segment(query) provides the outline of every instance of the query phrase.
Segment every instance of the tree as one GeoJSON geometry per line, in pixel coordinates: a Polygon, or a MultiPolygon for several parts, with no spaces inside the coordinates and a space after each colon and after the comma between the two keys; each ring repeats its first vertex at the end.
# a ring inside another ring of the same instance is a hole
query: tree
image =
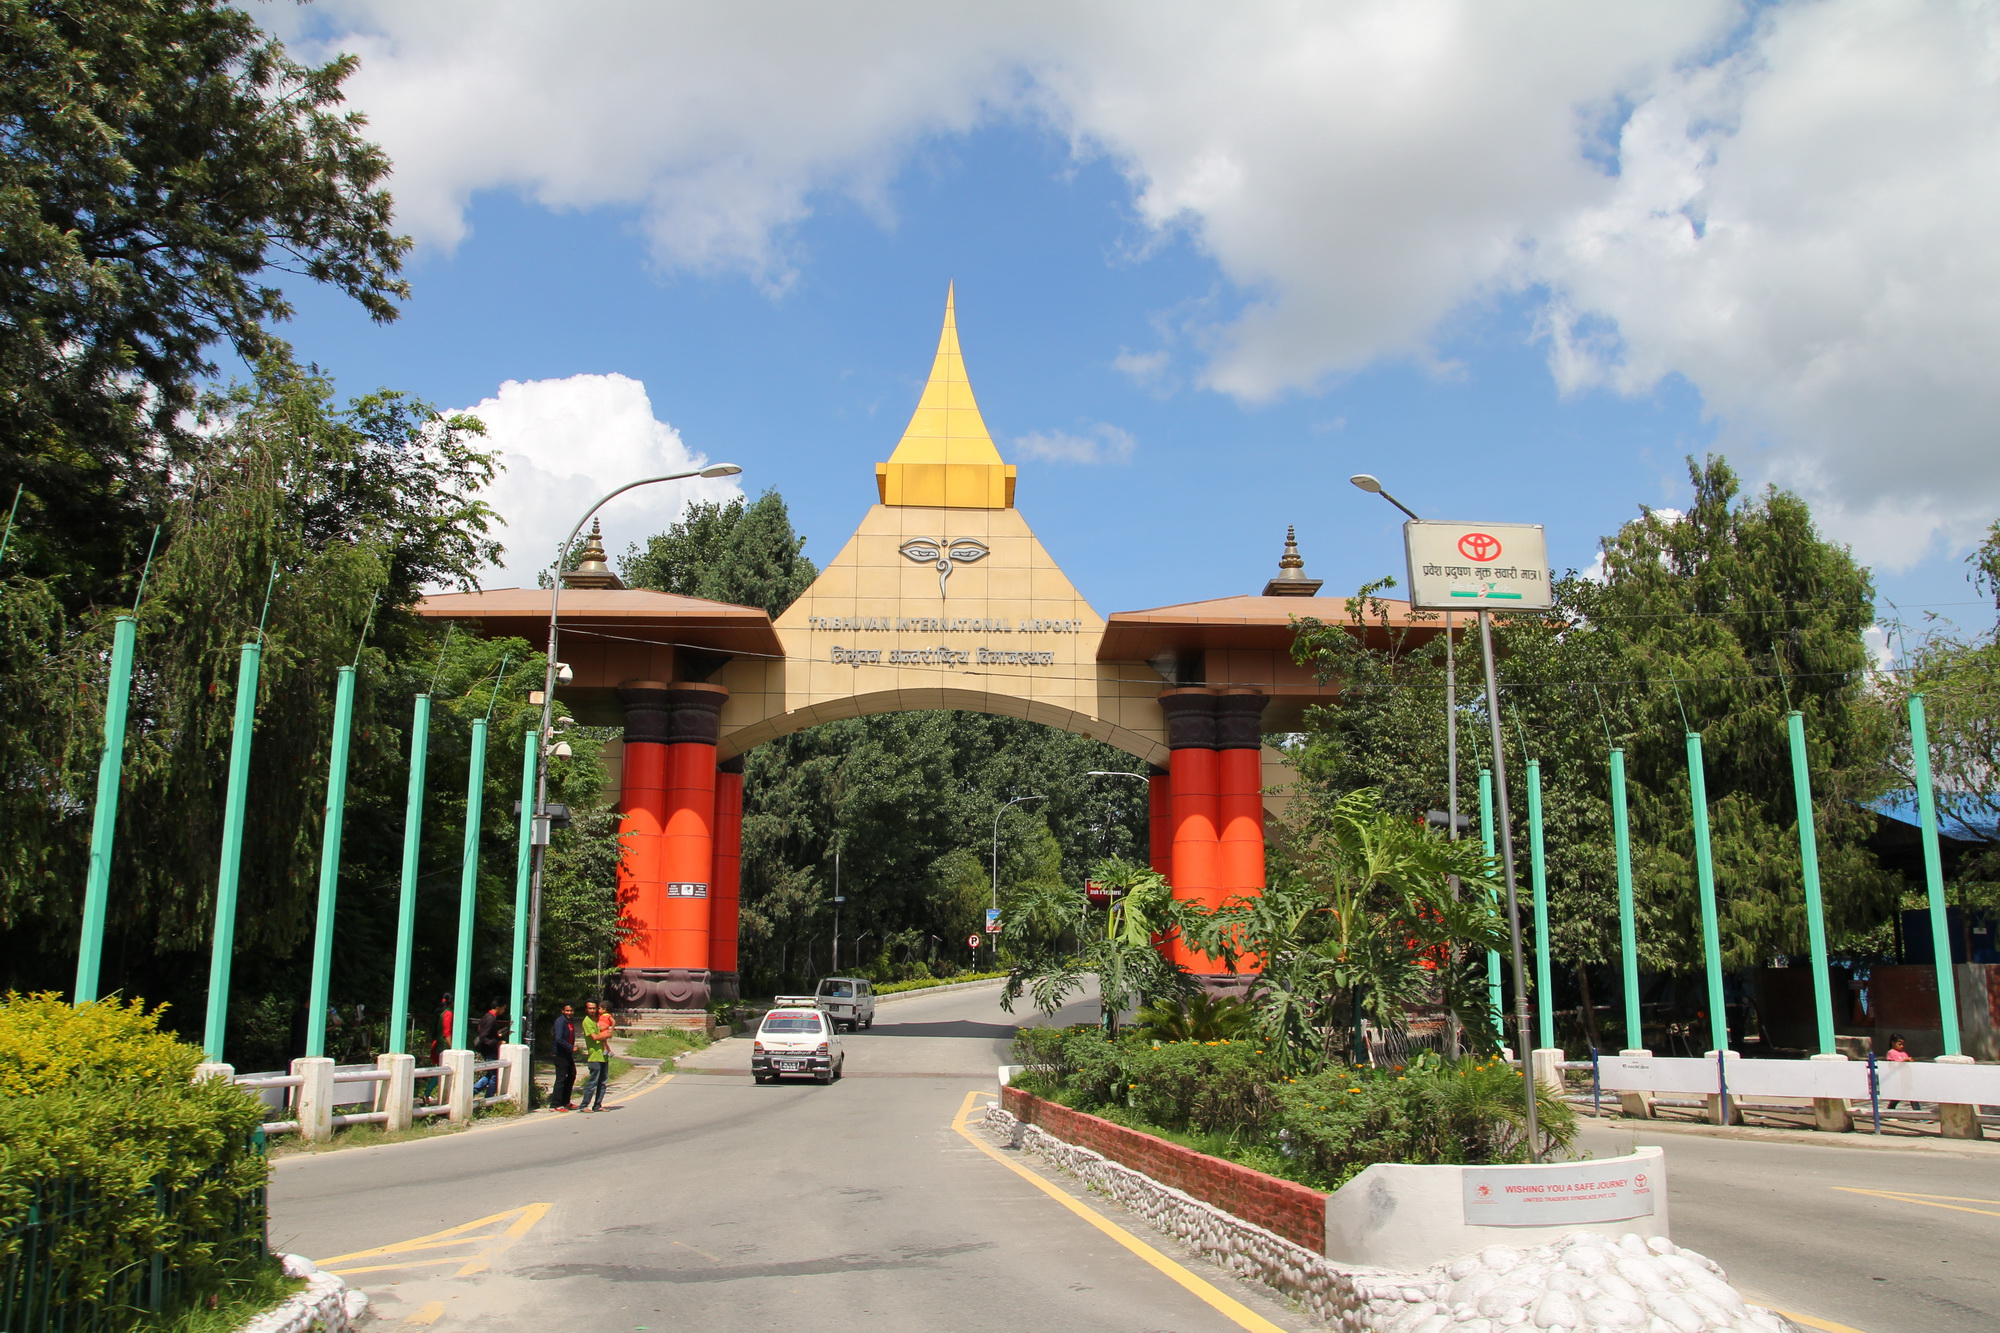
{"type": "Polygon", "coordinates": [[[1003,929],[1015,958],[1002,995],[1002,1006],[1008,1013],[1024,994],[1045,1014],[1054,1014],[1092,976],[1098,984],[1103,1034],[1115,1037],[1119,1014],[1149,1000],[1160,1003],[1187,1001],[1194,994],[1192,977],[1159,946],[1159,940],[1175,932],[1195,929],[1202,914],[1200,906],[1177,900],[1166,878],[1150,868],[1117,856],[1097,864],[1090,877],[1112,895],[1101,932],[1083,887],[1051,879],[1026,887],[1010,900],[1003,929]]]}
{"type": "Polygon", "coordinates": [[[632,545],[620,565],[628,585],[736,604],[762,607],[775,618],[811,584],[818,570],[801,552],[806,540],[794,533],[783,498],[774,490],[768,490],[755,501],[695,502],[668,531],[651,537],[643,549],[632,545]]]}
{"type": "MultiPolygon", "coordinates": [[[[1614,743],[1627,752],[1640,950],[1646,967],[1685,974],[1702,966],[1684,733],[1703,733],[1725,967],[1739,969],[1806,948],[1785,712],[1798,707],[1807,726],[1828,922],[1836,940],[1866,931],[1886,910],[1894,887],[1867,847],[1871,818],[1861,806],[1885,788],[1890,729],[1881,701],[1870,692],[1863,632],[1874,620],[1870,578],[1845,549],[1822,539],[1801,499],[1775,488],[1746,500],[1724,461],[1689,462],[1695,500],[1685,514],[1648,510],[1605,540],[1603,578],[1559,577],[1551,614],[1494,617],[1511,799],[1524,900],[1528,881],[1525,762],[1541,762],[1553,955],[1573,971],[1588,1029],[1593,1022],[1588,968],[1616,958],[1617,908],[1606,751],[1614,743]]],[[[1414,813],[1445,806],[1443,639],[1434,616],[1415,632],[1391,630],[1379,595],[1387,579],[1358,593],[1345,624],[1305,624],[1296,651],[1344,686],[1339,701],[1315,712],[1299,759],[1309,782],[1332,793],[1378,785],[1390,807],[1414,813]],[[1373,645],[1353,629],[1376,622],[1373,645]]],[[[1477,770],[1491,763],[1475,650],[1459,646],[1461,812],[1477,812],[1477,770]]]]}
{"type": "Polygon", "coordinates": [[[0,361],[0,490],[27,486],[25,563],[33,572],[67,574],[60,591],[67,607],[109,592],[144,555],[132,547],[172,494],[171,474],[193,439],[179,422],[192,407],[218,341],[252,361],[277,348],[268,327],[291,313],[281,283],[287,276],[328,284],[356,299],[377,320],[391,319],[407,289],[397,274],[409,241],[391,232],[387,156],[361,136],[362,118],[337,110],[356,59],[345,55],[316,68],[298,64],[243,11],[215,0],[7,0],[0,4],[0,361]]]}

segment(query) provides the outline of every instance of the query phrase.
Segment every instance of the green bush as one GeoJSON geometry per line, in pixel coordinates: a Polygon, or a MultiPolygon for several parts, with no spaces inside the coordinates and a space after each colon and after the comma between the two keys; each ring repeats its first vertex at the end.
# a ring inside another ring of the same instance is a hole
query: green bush
{"type": "MultiPolygon", "coordinates": [[[[1029,1067],[1014,1082],[1024,1090],[1314,1187],[1332,1190],[1374,1163],[1467,1164],[1526,1161],[1521,1073],[1497,1061],[1420,1056],[1404,1067],[1381,1069],[1334,1064],[1303,1076],[1286,1075],[1278,1053],[1254,1039],[1156,1043],[1134,1034],[1109,1042],[1095,1028],[1024,1028],[1015,1039],[1016,1058],[1029,1067]]],[[[1544,1151],[1567,1149],[1577,1128],[1568,1105],[1544,1091],[1537,1100],[1544,1151]]]]}
{"type": "Polygon", "coordinates": [[[1002,978],[1008,976],[1009,972],[1004,971],[974,972],[939,978],[930,977],[886,983],[874,986],[874,992],[878,995],[916,990],[975,981],[1002,978]]]}
{"type": "Polygon", "coordinates": [[[48,995],[10,996],[0,1003],[0,1260],[0,1281],[19,1281],[31,1212],[39,1219],[40,1273],[68,1311],[117,1308],[112,1327],[149,1298],[139,1281],[158,1271],[180,1303],[202,1302],[266,1259],[263,1226],[267,1164],[254,1139],[263,1109],[254,1099],[227,1083],[189,1079],[202,1053],[157,1031],[158,1013],[109,1000],[73,1008],[48,995]]]}

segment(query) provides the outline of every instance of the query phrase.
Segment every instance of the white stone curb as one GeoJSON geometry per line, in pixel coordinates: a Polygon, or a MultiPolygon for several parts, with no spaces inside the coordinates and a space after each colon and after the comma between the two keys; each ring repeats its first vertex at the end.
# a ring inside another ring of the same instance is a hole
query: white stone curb
{"type": "Polygon", "coordinates": [[[1416,1274],[1342,1265],[1086,1148],[1063,1141],[995,1106],[986,1113],[986,1132],[1013,1147],[1035,1153],[1240,1277],[1265,1283],[1341,1333],[1725,1333],[1797,1333],[1796,1325],[1772,1312],[1747,1305],[1713,1262],[1662,1237],[1571,1235],[1554,1244],[1523,1249],[1498,1245],[1416,1274]]]}
{"type": "Polygon", "coordinates": [[[369,1305],[365,1294],[351,1288],[338,1276],[320,1271],[311,1261],[296,1255],[284,1255],[282,1262],[287,1275],[307,1280],[307,1287],[277,1307],[259,1315],[240,1327],[237,1333],[350,1333],[369,1305]]]}

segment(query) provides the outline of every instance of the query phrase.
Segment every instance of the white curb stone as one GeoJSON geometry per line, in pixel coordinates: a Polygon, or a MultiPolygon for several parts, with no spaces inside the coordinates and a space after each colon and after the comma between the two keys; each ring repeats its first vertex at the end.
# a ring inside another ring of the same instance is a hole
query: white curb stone
{"type": "Polygon", "coordinates": [[[988,1134],[1014,1147],[1035,1153],[1237,1275],[1265,1283],[1342,1333],[1800,1333],[1794,1323],[1772,1312],[1748,1306],[1713,1261],[1661,1237],[1572,1233],[1551,1244],[1524,1248],[1496,1245],[1414,1274],[1342,1265],[1090,1150],[1066,1142],[993,1106],[985,1119],[988,1134]]]}
{"type": "Polygon", "coordinates": [[[351,1288],[339,1277],[319,1270],[311,1261],[297,1255],[284,1255],[282,1262],[287,1275],[307,1280],[307,1286],[279,1306],[255,1317],[239,1329],[237,1333],[349,1333],[368,1307],[366,1294],[351,1288]]]}

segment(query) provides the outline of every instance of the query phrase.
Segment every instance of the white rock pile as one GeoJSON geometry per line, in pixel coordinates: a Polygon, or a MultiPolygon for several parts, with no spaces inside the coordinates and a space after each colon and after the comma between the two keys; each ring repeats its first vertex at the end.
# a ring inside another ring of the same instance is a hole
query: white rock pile
{"type": "Polygon", "coordinates": [[[1748,1306],[1715,1263],[1662,1237],[1647,1239],[1629,1233],[1620,1237],[1573,1233],[1552,1244],[1528,1248],[1492,1246],[1421,1275],[1405,1293],[1407,1308],[1386,1321],[1377,1309],[1375,1325],[1385,1333],[1595,1333],[1600,1329],[1637,1333],[1793,1333],[1797,1326],[1772,1312],[1748,1306]]]}
{"type": "Polygon", "coordinates": [[[297,1255],[284,1255],[281,1260],[285,1271],[290,1277],[306,1279],[306,1287],[273,1309],[256,1316],[239,1328],[238,1333],[350,1333],[367,1310],[369,1304],[365,1294],[351,1288],[339,1277],[321,1271],[309,1260],[297,1255]]]}

